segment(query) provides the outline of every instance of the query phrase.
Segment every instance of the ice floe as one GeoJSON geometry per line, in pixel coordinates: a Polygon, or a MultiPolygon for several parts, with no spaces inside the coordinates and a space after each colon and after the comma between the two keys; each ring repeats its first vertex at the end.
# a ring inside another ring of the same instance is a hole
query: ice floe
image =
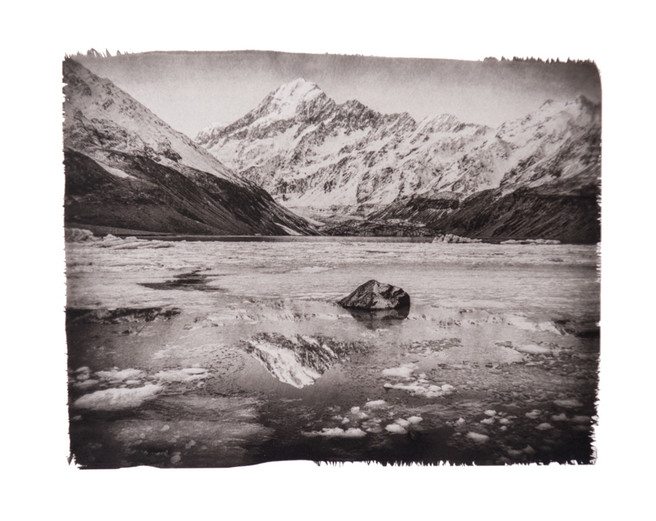
{"type": "Polygon", "coordinates": [[[96,376],[105,381],[113,383],[116,382],[123,382],[127,380],[135,380],[143,377],[144,373],[142,370],[130,368],[119,370],[118,368],[114,368],[110,370],[100,371],[95,372],[96,376]]]}
{"type": "Polygon", "coordinates": [[[196,367],[192,367],[188,368],[178,369],[163,370],[155,374],[153,377],[163,382],[187,382],[204,379],[210,377],[207,369],[196,367]]]}
{"type": "Polygon", "coordinates": [[[487,435],[471,431],[469,432],[468,432],[466,436],[470,439],[478,443],[485,443],[489,440],[489,436],[487,435]]]}
{"type": "Polygon", "coordinates": [[[400,366],[392,368],[385,369],[381,372],[384,376],[400,378],[410,378],[416,369],[416,364],[404,364],[400,366]]]}
{"type": "Polygon", "coordinates": [[[330,437],[341,438],[361,438],[366,436],[366,432],[359,428],[352,428],[344,429],[337,427],[333,428],[324,428],[320,431],[316,431],[306,432],[302,433],[306,436],[330,437]]]}
{"type": "Polygon", "coordinates": [[[180,452],[174,452],[172,455],[170,460],[171,464],[175,464],[173,465],[180,463],[182,458],[180,452]]]}
{"type": "Polygon", "coordinates": [[[382,408],[387,406],[387,402],[385,400],[379,399],[380,400],[375,400],[366,402],[364,406],[365,408],[374,409],[382,408]]]}
{"type": "Polygon", "coordinates": [[[385,430],[393,434],[406,434],[407,432],[406,428],[405,428],[401,425],[397,423],[394,423],[386,425],[385,430]]]}
{"type": "Polygon", "coordinates": [[[449,384],[437,385],[421,379],[420,379],[410,383],[385,383],[383,387],[386,389],[393,389],[405,391],[415,396],[422,396],[428,398],[434,398],[444,396],[452,393],[455,388],[449,384]]]}
{"type": "Polygon", "coordinates": [[[97,386],[99,383],[99,381],[95,379],[88,378],[81,381],[76,381],[78,382],[73,383],[73,387],[79,390],[81,390],[85,391],[97,386]]]}
{"type": "Polygon", "coordinates": [[[535,450],[529,445],[528,445],[522,449],[508,449],[506,452],[511,456],[515,458],[520,457],[526,455],[531,455],[535,454],[535,450]]]}
{"type": "Polygon", "coordinates": [[[558,335],[562,335],[561,329],[560,331],[552,321],[534,321],[529,319],[523,315],[506,315],[504,320],[507,324],[526,331],[550,332],[558,335]]]}
{"type": "Polygon", "coordinates": [[[91,393],[83,395],[73,402],[73,407],[79,409],[105,411],[109,411],[126,409],[138,407],[147,401],[155,398],[159,392],[163,389],[161,385],[151,384],[147,384],[142,387],[132,388],[113,388],[95,391],[91,393]]]}
{"type": "Polygon", "coordinates": [[[534,355],[547,354],[553,353],[549,347],[543,345],[533,344],[526,344],[524,345],[520,345],[515,347],[515,349],[521,352],[534,355]]]}
{"type": "Polygon", "coordinates": [[[410,426],[410,422],[408,420],[401,418],[399,418],[395,420],[395,423],[406,429],[410,426]]]}
{"type": "Polygon", "coordinates": [[[572,409],[581,407],[583,405],[578,399],[574,398],[564,399],[554,400],[554,404],[560,407],[568,409],[572,409]]]}

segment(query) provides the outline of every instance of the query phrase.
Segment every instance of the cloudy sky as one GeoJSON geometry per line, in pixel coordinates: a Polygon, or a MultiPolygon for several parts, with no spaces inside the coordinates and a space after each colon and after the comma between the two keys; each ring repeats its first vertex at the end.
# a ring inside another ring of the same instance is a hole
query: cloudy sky
{"type": "Polygon", "coordinates": [[[546,64],[523,62],[505,62],[410,59],[331,55],[318,55],[244,51],[238,52],[187,53],[183,52],[147,53],[107,58],[75,58],[97,74],[108,78],[145,105],[175,128],[193,137],[200,130],[212,124],[227,124],[237,119],[253,108],[270,92],[282,84],[299,77],[315,82],[331,97],[339,103],[354,98],[380,112],[408,112],[417,119],[441,113],[451,113],[463,120],[495,126],[506,120],[522,116],[538,107],[547,99],[567,99],[582,94],[594,101],[600,101],[600,83],[595,67],[588,64],[546,64]]]}

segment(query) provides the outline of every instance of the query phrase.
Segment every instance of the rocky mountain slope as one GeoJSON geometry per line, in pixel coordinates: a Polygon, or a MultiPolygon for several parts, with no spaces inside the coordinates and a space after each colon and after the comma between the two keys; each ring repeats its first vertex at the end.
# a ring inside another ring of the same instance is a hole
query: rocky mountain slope
{"type": "Polygon", "coordinates": [[[263,234],[280,235],[317,233],[312,225],[278,204],[261,187],[241,178],[186,136],[174,130],[149,110],[108,80],[100,78],[73,60],[67,59],[63,66],[64,84],[64,135],[66,186],[65,199],[65,218],[67,225],[81,227],[98,227],[156,232],[218,234],[263,234]]]}
{"type": "Polygon", "coordinates": [[[567,101],[548,101],[532,113],[494,128],[460,121],[453,115],[442,114],[417,122],[407,114],[381,114],[352,99],[339,105],[314,84],[300,78],[273,91],[256,108],[229,126],[209,128],[199,133],[195,141],[246,178],[268,190],[275,199],[302,214],[313,216],[330,224],[324,231],[329,233],[432,234],[437,231],[464,232],[481,236],[507,234],[511,238],[523,233],[561,237],[574,237],[562,227],[572,228],[579,218],[568,219],[567,214],[575,211],[588,225],[580,240],[587,242],[599,239],[597,197],[600,174],[600,106],[582,97],[567,101]],[[463,216],[473,212],[482,199],[474,195],[485,194],[485,202],[498,206],[497,212],[486,212],[488,221],[475,225],[463,216]],[[540,220],[547,217],[552,226],[529,226],[521,220],[540,220]],[[558,219],[540,215],[539,211],[562,214],[558,219]],[[508,216],[510,199],[518,204],[508,216]],[[531,202],[542,201],[531,214],[531,202]],[[512,199],[505,197],[521,188],[512,199]],[[521,194],[528,198],[519,203],[521,194]]]}

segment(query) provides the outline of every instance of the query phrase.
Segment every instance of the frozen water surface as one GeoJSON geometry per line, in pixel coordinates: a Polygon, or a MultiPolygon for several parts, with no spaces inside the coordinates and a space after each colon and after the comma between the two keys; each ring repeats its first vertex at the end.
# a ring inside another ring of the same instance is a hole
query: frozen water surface
{"type": "Polygon", "coordinates": [[[173,241],[109,238],[67,242],[69,376],[72,450],[78,463],[86,467],[155,466],[231,466],[283,459],[407,461],[494,464],[518,462],[590,461],[597,381],[599,290],[595,246],[452,244],[378,239],[326,238],[262,241],[173,241]],[[413,299],[409,315],[404,319],[352,314],[334,303],[371,278],[403,287],[413,299]]]}

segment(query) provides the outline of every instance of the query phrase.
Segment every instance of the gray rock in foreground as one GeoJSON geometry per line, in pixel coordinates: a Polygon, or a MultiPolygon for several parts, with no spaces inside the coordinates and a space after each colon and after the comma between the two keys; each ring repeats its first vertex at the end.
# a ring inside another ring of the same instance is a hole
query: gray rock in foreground
{"type": "Polygon", "coordinates": [[[360,286],[349,295],[338,302],[341,306],[351,309],[376,311],[378,310],[401,309],[410,307],[410,296],[401,288],[373,280],[370,280],[360,286]]]}

